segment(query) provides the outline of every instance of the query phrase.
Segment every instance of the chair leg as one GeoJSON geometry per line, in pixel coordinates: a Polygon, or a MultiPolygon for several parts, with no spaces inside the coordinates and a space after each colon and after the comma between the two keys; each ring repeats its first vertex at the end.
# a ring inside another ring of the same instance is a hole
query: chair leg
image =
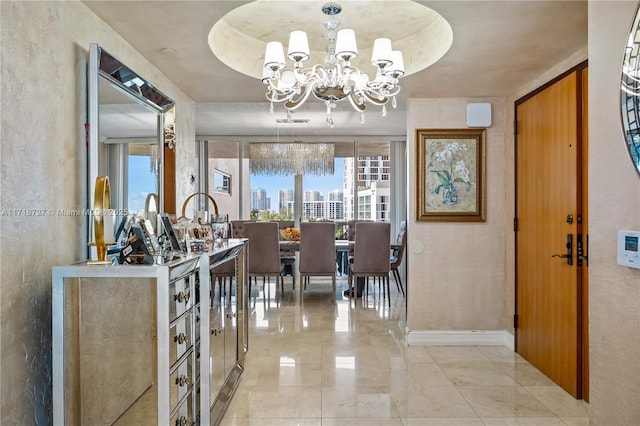
{"type": "MultiPolygon", "coordinates": [[[[388,273],[383,279],[384,282],[386,282],[386,288],[388,304],[388,305],[390,309],[390,282],[389,284],[390,279],[388,273]]],[[[384,286],[384,283],[383,284],[384,286]]]]}
{"type": "Polygon", "coordinates": [[[336,279],[335,274],[333,274],[332,279],[332,289],[333,293],[332,297],[334,301],[335,304],[336,300],[336,279]]]}
{"type": "Polygon", "coordinates": [[[401,278],[398,269],[392,269],[392,270],[394,277],[398,290],[400,290],[403,296],[405,296],[405,293],[401,278]]]}

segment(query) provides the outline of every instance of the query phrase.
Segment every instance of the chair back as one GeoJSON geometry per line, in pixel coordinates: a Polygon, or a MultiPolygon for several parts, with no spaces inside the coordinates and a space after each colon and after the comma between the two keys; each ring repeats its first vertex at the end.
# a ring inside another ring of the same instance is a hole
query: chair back
{"type": "Polygon", "coordinates": [[[234,220],[232,221],[231,222],[231,231],[230,235],[234,238],[243,238],[245,237],[244,232],[244,224],[250,221],[242,220],[234,220]]]}
{"type": "Polygon", "coordinates": [[[335,273],[336,269],[335,234],[335,224],[332,222],[305,222],[301,224],[301,231],[299,263],[299,271],[303,274],[316,274],[335,273]]]}
{"type": "Polygon", "coordinates": [[[354,259],[352,267],[352,272],[357,274],[361,273],[368,274],[382,274],[390,272],[390,264],[389,260],[390,252],[390,223],[384,222],[357,222],[355,226],[356,230],[356,236],[354,250],[354,259]]]}
{"type": "Polygon", "coordinates": [[[347,236],[349,241],[355,241],[356,239],[356,225],[359,223],[371,223],[374,221],[370,220],[351,220],[347,222],[347,236]]]}
{"type": "Polygon", "coordinates": [[[274,222],[246,222],[244,225],[244,237],[249,239],[249,257],[248,268],[249,274],[259,275],[262,274],[279,275],[281,271],[278,224],[274,222]]]}
{"type": "Polygon", "coordinates": [[[407,240],[406,225],[406,221],[402,221],[400,226],[400,230],[397,236],[396,240],[396,244],[400,247],[393,250],[393,254],[391,260],[391,267],[397,266],[401,264],[406,248],[407,240]]]}

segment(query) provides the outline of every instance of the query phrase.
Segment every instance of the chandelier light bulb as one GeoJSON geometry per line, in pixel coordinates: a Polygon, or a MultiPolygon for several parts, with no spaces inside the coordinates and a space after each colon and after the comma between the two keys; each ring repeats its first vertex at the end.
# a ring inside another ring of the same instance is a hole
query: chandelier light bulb
{"type": "Polygon", "coordinates": [[[376,66],[381,67],[385,67],[393,62],[392,55],[391,41],[387,38],[379,38],[375,40],[372,54],[371,63],[376,66]]]}
{"type": "Polygon", "coordinates": [[[273,71],[279,70],[285,67],[285,60],[283,47],[281,42],[269,42],[266,47],[265,56],[264,67],[273,71]]]}
{"type": "Polygon", "coordinates": [[[296,79],[293,71],[287,70],[282,72],[282,76],[279,82],[278,88],[281,90],[287,90],[293,88],[296,82],[296,79]]]}
{"type": "Polygon", "coordinates": [[[310,53],[308,43],[307,34],[303,31],[294,31],[290,33],[288,49],[288,53],[287,55],[289,59],[295,62],[303,62],[309,59],[310,53]]]}
{"type": "Polygon", "coordinates": [[[350,29],[342,29],[338,31],[335,52],[335,56],[345,61],[349,61],[358,57],[358,52],[354,30],[350,29]]]}
{"type": "Polygon", "coordinates": [[[391,51],[392,63],[385,68],[385,75],[389,75],[395,78],[405,75],[403,56],[401,51],[391,51]]]}

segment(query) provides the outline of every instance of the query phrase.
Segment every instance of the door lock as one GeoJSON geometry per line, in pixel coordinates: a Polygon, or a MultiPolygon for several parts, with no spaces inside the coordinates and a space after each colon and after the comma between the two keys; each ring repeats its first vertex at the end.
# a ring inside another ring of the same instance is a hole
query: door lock
{"type": "Polygon", "coordinates": [[[573,252],[573,235],[571,234],[567,234],[567,238],[566,247],[567,251],[566,254],[554,254],[550,257],[555,258],[555,257],[559,258],[562,258],[567,259],[567,265],[572,265],[573,263],[573,258],[572,260],[573,252]]]}

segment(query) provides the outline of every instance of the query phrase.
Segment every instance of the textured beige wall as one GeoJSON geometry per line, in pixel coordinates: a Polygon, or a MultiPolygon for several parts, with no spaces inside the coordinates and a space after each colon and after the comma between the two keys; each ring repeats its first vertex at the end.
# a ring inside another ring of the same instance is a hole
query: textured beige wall
{"type": "Polygon", "coordinates": [[[0,198],[2,213],[0,220],[0,288],[2,399],[0,425],[50,424],[52,420],[51,323],[51,267],[81,260],[86,252],[85,217],[59,216],[57,209],[81,209],[86,207],[86,156],[84,124],[86,120],[86,69],[89,45],[96,42],[154,84],[177,102],[178,182],[178,189],[182,194],[192,192],[186,177],[197,166],[193,160],[195,127],[193,102],[127,43],[79,2],[26,2],[0,1],[2,70],[0,164],[0,198]]]}
{"type": "Polygon", "coordinates": [[[512,205],[506,205],[507,193],[513,190],[512,183],[505,180],[506,169],[513,166],[506,163],[506,132],[512,131],[510,125],[505,123],[505,100],[500,98],[484,98],[480,99],[411,99],[408,104],[408,144],[409,194],[410,198],[408,216],[410,222],[407,254],[409,295],[407,328],[411,331],[440,330],[504,330],[506,263],[511,260],[505,250],[512,213],[512,205]],[[470,102],[488,102],[492,104],[492,126],[487,129],[486,165],[487,169],[487,222],[451,223],[416,222],[416,151],[415,128],[466,128],[466,104],[470,102]],[[424,251],[417,253],[417,247],[424,244],[424,251]]]}
{"type": "Polygon", "coordinates": [[[590,233],[589,271],[590,287],[590,340],[591,408],[592,424],[606,426],[640,424],[640,271],[620,266],[616,264],[616,232],[621,229],[640,230],[640,175],[634,171],[625,148],[620,118],[620,97],[619,93],[622,59],[628,34],[638,2],[595,2],[589,3],[589,193],[590,233]]]}
{"type": "Polygon", "coordinates": [[[514,213],[514,138],[512,130],[514,118],[513,102],[588,58],[586,46],[525,85],[514,96],[504,99],[413,99],[409,103],[408,134],[411,202],[409,208],[409,218],[413,221],[409,238],[410,275],[411,296],[409,300],[408,328],[413,331],[430,330],[506,330],[513,334],[513,316],[515,312],[515,248],[512,225],[514,213]],[[466,106],[468,102],[492,102],[493,122],[487,133],[487,163],[488,179],[486,224],[447,224],[415,222],[415,128],[465,128],[466,106]],[[411,251],[412,241],[424,243],[425,249],[420,255],[411,251]],[[459,253],[459,262],[451,262],[456,253],[459,253]]]}

